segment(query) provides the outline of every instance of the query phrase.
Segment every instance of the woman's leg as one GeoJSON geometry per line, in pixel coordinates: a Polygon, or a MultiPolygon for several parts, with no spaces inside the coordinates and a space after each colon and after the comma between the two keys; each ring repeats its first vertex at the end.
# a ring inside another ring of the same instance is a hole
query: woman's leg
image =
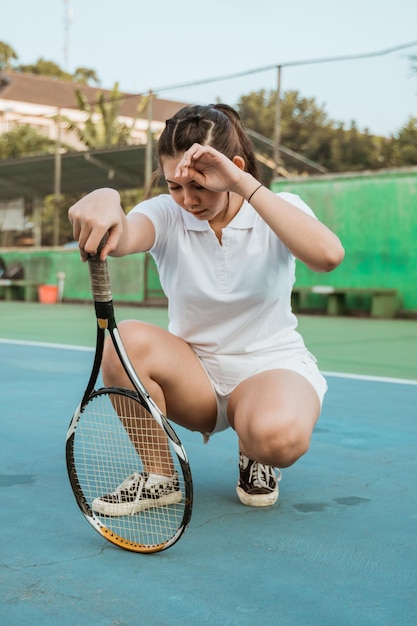
{"type": "Polygon", "coordinates": [[[239,438],[240,451],[251,459],[273,467],[286,467],[291,465],[308,450],[313,429],[320,415],[321,405],[316,391],[306,378],[294,371],[283,369],[274,369],[253,376],[239,384],[231,395],[228,406],[228,417],[239,438]]]}
{"type": "MultiPolygon", "coordinates": [[[[215,427],[217,412],[217,404],[212,386],[198,358],[187,343],[162,328],[139,321],[129,320],[118,324],[119,332],[129,357],[144,386],[160,410],[171,420],[191,430],[209,432],[215,427]]],[[[119,362],[111,341],[106,340],[103,362],[103,378],[106,385],[132,387],[119,362]]]]}
{"type": "Polygon", "coordinates": [[[314,388],[303,376],[291,370],[275,369],[252,376],[237,386],[231,395],[228,406],[228,416],[239,437],[239,478],[236,491],[239,499],[243,504],[250,506],[270,506],[277,501],[279,493],[278,482],[282,476],[278,469],[278,476],[273,468],[290,466],[308,449],[313,428],[320,414],[320,401],[314,388]]]}
{"type": "MultiPolygon", "coordinates": [[[[217,417],[217,404],[211,384],[196,355],[186,343],[165,330],[155,326],[136,321],[128,321],[118,324],[119,332],[128,355],[140,379],[158,408],[170,419],[190,429],[204,432],[213,430],[217,417]]],[[[142,471],[135,471],[111,492],[97,498],[93,502],[94,511],[107,515],[129,515],[144,508],[180,502],[183,496],[175,470],[166,434],[156,421],[147,419],[140,404],[132,401],[114,402],[115,409],[142,461],[142,471]]],[[[104,352],[102,372],[105,385],[131,388],[131,384],[119,361],[111,340],[107,339],[104,352]]]]}

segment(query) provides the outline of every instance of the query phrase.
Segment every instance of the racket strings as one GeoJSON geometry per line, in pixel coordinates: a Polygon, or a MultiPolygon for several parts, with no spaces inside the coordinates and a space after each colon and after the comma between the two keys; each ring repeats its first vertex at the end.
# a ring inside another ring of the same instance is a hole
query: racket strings
{"type": "Polygon", "coordinates": [[[145,470],[149,472],[165,476],[172,476],[174,472],[174,466],[166,434],[146,408],[136,401],[123,395],[112,394],[110,398],[114,407],[141,459],[145,470]]]}
{"type": "Polygon", "coordinates": [[[76,470],[78,484],[95,523],[102,525],[106,532],[117,538],[114,542],[141,551],[167,543],[177,534],[183,523],[187,494],[181,463],[164,430],[141,404],[125,394],[104,392],[96,394],[87,404],[83,410],[75,432],[73,447],[74,466],[76,470]]]}

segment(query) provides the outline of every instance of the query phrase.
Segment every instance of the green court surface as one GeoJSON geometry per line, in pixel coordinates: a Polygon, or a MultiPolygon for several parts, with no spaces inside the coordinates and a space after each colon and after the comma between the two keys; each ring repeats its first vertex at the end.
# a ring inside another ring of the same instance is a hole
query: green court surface
{"type": "MultiPolygon", "coordinates": [[[[321,369],[328,371],[388,377],[417,379],[417,320],[389,320],[348,317],[326,317],[300,315],[299,320],[299,329],[303,336],[308,347],[317,358],[321,369]]],[[[95,341],[95,319],[92,303],[43,305],[37,303],[15,302],[0,302],[0,337],[5,338],[89,346],[93,346],[95,341]]],[[[136,318],[166,327],[167,323],[167,312],[165,308],[129,307],[115,304],[117,320],[136,318]]]]}
{"type": "MultiPolygon", "coordinates": [[[[300,330],[328,380],[329,388],[308,454],[283,472],[278,505],[258,509],[242,506],[236,498],[237,462],[237,437],[231,429],[212,437],[206,446],[199,434],[176,428],[187,451],[193,476],[194,506],[189,527],[179,542],[164,552],[148,555],[130,553],[107,542],[86,523],[77,506],[69,484],[65,462],[65,436],[73,411],[79,402],[91,369],[97,324],[92,304],[43,304],[0,301],[0,521],[2,532],[0,555],[0,626],[281,626],[415,626],[417,622],[417,370],[417,321],[300,316],[300,330]]],[[[135,317],[166,327],[166,309],[115,306],[118,320],[135,317]]]]}

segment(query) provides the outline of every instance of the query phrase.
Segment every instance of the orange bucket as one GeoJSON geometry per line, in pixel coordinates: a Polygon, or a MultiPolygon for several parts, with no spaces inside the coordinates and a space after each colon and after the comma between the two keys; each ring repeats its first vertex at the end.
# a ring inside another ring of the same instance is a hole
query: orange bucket
{"type": "Polygon", "coordinates": [[[53,304],[57,303],[58,299],[58,286],[54,285],[40,285],[38,288],[38,298],[40,303],[47,304],[53,304]]]}

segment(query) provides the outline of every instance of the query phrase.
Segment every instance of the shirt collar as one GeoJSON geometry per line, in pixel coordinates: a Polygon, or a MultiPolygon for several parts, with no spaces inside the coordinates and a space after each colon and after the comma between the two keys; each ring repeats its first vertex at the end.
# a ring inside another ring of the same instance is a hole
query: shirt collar
{"type": "MultiPolygon", "coordinates": [[[[239,211],[228,225],[226,228],[231,228],[245,230],[252,228],[255,224],[257,216],[256,212],[250,204],[246,201],[244,201],[239,211]]],[[[208,222],[199,220],[190,213],[181,208],[181,214],[186,229],[194,231],[204,231],[210,229],[208,222]]]]}

